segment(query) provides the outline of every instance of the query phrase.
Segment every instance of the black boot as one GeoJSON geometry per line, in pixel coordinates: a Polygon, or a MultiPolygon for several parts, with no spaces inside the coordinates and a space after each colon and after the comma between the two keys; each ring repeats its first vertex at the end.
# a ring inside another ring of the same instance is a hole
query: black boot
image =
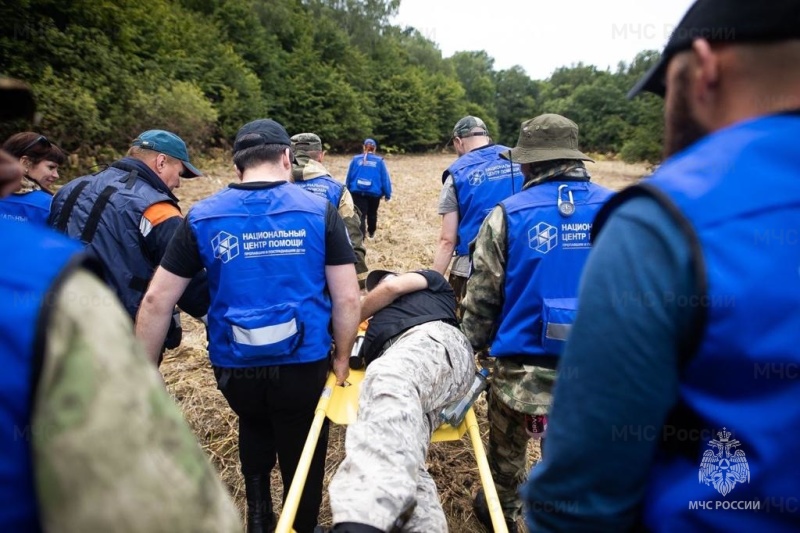
{"type": "Polygon", "coordinates": [[[272,507],[272,503],[270,491],[270,479],[269,475],[259,474],[244,476],[247,507],[247,533],[271,533],[274,531],[276,524],[275,516],[272,507]]]}
{"type": "MultiPolygon", "coordinates": [[[[480,488],[473,501],[473,510],[480,523],[490,532],[494,532],[491,517],[486,499],[484,489],[480,488]]],[[[509,533],[518,533],[517,523],[506,516],[505,521],[509,533]]]]}

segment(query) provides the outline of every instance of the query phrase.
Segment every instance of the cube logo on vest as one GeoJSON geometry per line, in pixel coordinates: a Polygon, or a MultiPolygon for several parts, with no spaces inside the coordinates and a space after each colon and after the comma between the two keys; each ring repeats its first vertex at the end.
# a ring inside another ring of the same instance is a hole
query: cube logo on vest
{"type": "Polygon", "coordinates": [[[699,480],[706,485],[712,485],[721,495],[725,496],[739,483],[749,483],[750,479],[749,467],[743,449],[732,450],[741,446],[740,440],[730,439],[732,433],[724,429],[717,433],[719,440],[711,439],[708,444],[712,449],[704,452],[699,471],[699,480]]]}
{"type": "Polygon", "coordinates": [[[529,244],[530,248],[540,253],[545,254],[555,248],[558,244],[558,232],[557,228],[544,222],[540,222],[530,229],[528,234],[529,244]]]}
{"type": "Polygon", "coordinates": [[[238,238],[224,231],[221,231],[213,238],[211,242],[215,258],[219,259],[225,264],[239,255],[239,245],[238,238]]]}
{"type": "Polygon", "coordinates": [[[479,186],[485,181],[485,175],[483,171],[476,171],[469,175],[469,184],[474,187],[479,186]]]}

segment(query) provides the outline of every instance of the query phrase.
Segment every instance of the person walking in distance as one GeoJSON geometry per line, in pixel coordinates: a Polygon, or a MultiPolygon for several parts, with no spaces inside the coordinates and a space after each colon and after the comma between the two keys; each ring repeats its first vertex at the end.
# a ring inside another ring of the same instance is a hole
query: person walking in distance
{"type": "Polygon", "coordinates": [[[391,200],[392,188],[390,176],[384,160],[376,154],[377,144],[374,139],[366,138],[363,144],[363,154],[355,156],[350,163],[346,179],[346,185],[352,194],[355,203],[362,215],[361,226],[362,234],[367,235],[369,239],[374,239],[377,228],[378,212],[381,199],[391,200]]]}

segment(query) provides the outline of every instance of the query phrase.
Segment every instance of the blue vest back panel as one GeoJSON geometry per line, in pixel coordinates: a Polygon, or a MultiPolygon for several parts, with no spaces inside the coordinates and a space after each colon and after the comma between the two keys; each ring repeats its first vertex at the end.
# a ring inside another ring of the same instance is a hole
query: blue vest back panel
{"type": "Polygon", "coordinates": [[[575,317],[579,280],[590,249],[590,232],[595,215],[611,194],[609,190],[589,182],[571,181],[553,181],[534,186],[503,201],[507,227],[507,259],[504,290],[505,297],[497,332],[491,347],[493,357],[513,356],[560,355],[575,317]],[[562,198],[568,198],[571,191],[575,209],[571,216],[562,216],[557,208],[560,187],[562,198]]]}
{"type": "Polygon", "coordinates": [[[13,194],[0,200],[0,219],[14,220],[18,221],[29,222],[45,225],[49,214],[52,197],[49,193],[40,190],[36,190],[23,194],[13,194]]]}
{"type": "Polygon", "coordinates": [[[667,206],[677,206],[691,227],[690,236],[698,245],[706,289],[696,305],[704,307],[705,322],[698,348],[682,369],[679,393],[679,408],[683,416],[676,419],[675,431],[684,431],[691,446],[680,448],[662,446],[655,459],[645,500],[644,519],[650,529],[662,531],[689,530],[797,531],[800,478],[796,470],[800,428],[800,341],[800,174],[800,151],[796,145],[800,134],[800,114],[772,116],[744,122],[712,134],[665,163],[643,188],[667,206]]]}
{"type": "Polygon", "coordinates": [[[499,154],[510,149],[501,145],[493,145],[466,153],[457,159],[448,169],[453,178],[459,207],[458,239],[455,250],[456,254],[461,256],[469,254],[469,245],[476,237],[484,219],[499,202],[522,190],[523,180],[519,164],[500,158],[499,154]]]}
{"type": "Polygon", "coordinates": [[[49,292],[59,275],[80,250],[80,245],[46,228],[29,224],[0,220],[0,233],[7,251],[11,251],[0,264],[0,382],[0,427],[4,428],[0,444],[0,517],[0,531],[26,532],[40,530],[31,451],[32,388],[44,351],[43,338],[36,335],[42,314],[53,301],[49,292]]]}
{"type": "Polygon", "coordinates": [[[295,182],[295,184],[305,190],[327,199],[337,210],[343,193],[344,185],[335,180],[330,176],[321,176],[314,178],[295,182]]]}
{"type": "Polygon", "coordinates": [[[275,187],[252,190],[230,188],[196,204],[189,213],[188,219],[195,236],[200,254],[208,273],[210,300],[208,327],[209,333],[209,354],[212,364],[223,367],[250,367],[312,362],[327,357],[331,342],[329,328],[331,305],[325,274],[326,217],[329,201],[290,184],[283,184],[275,187]]]}
{"type": "Polygon", "coordinates": [[[347,182],[348,188],[352,193],[360,194],[370,196],[379,197],[383,195],[382,169],[383,163],[382,158],[372,153],[368,153],[365,158],[364,154],[356,156],[352,159],[349,169],[347,182]]]}
{"type": "Polygon", "coordinates": [[[106,281],[117,294],[130,316],[134,319],[147,285],[152,277],[156,266],[143,254],[144,242],[140,230],[140,224],[145,210],[155,203],[168,202],[178,206],[168,195],[155,189],[143,179],[136,178],[131,172],[110,166],[102,172],[74,180],[59,190],[53,201],[50,224],[55,227],[74,190],[79,192],[64,229],[66,234],[87,244],[88,253],[98,258],[103,265],[106,281]],[[108,202],[103,209],[95,232],[90,237],[86,234],[93,211],[105,196],[108,202]]]}

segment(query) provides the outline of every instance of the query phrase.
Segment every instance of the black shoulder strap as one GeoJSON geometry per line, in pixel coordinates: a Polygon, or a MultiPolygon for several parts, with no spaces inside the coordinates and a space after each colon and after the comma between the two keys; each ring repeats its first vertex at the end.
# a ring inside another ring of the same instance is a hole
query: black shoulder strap
{"type": "Polygon", "coordinates": [[[92,208],[81,236],[81,241],[87,244],[91,243],[97,230],[101,217],[111,197],[116,191],[116,187],[110,185],[104,188],[92,208]]]}
{"type": "Polygon", "coordinates": [[[84,180],[76,185],[72,191],[69,194],[61,210],[54,226],[55,229],[62,233],[66,233],[66,227],[78,198],[85,187],[89,184],[88,180],[84,180]]]}

